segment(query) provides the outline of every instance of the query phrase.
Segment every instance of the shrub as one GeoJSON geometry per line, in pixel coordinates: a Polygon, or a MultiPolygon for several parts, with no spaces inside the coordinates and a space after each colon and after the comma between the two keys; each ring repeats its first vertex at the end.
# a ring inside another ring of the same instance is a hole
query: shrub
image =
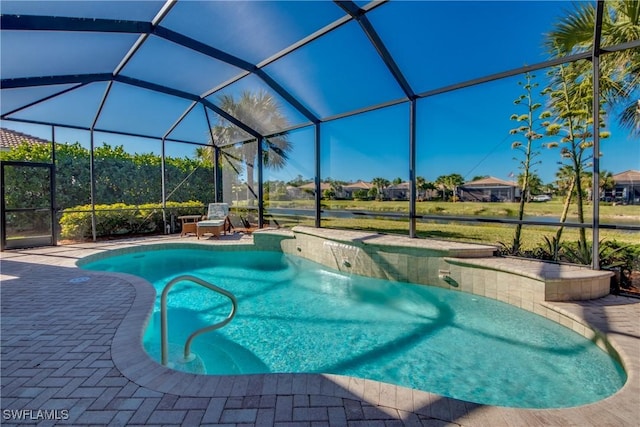
{"type": "MultiPolygon", "coordinates": [[[[627,288],[631,285],[631,272],[640,268],[640,245],[623,245],[616,241],[610,241],[602,240],[599,246],[599,264],[602,269],[616,270],[620,270],[620,286],[627,288]]],[[[566,242],[562,244],[561,259],[570,262],[590,265],[592,261],[592,246],[589,241],[585,248],[579,242],[566,242]]]]}
{"type": "MultiPolygon", "coordinates": [[[[122,203],[107,205],[96,205],[96,235],[100,237],[159,232],[164,231],[164,223],[161,204],[126,205],[122,203]]],[[[61,239],[82,239],[92,237],[91,210],[91,205],[82,205],[64,210],[60,219],[61,239]]],[[[187,202],[166,202],[166,217],[168,221],[172,216],[203,214],[203,207],[200,202],[191,201],[187,202]]]]}
{"type": "Polygon", "coordinates": [[[356,200],[369,200],[369,193],[367,190],[363,189],[360,189],[353,192],[353,198],[356,200]]]}

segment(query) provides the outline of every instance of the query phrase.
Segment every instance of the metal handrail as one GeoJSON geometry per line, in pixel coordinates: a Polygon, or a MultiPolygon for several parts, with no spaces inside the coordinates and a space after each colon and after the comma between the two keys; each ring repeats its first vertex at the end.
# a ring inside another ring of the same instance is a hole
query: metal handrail
{"type": "Polygon", "coordinates": [[[189,275],[182,275],[171,280],[165,287],[161,296],[161,305],[160,309],[161,315],[161,363],[166,366],[168,362],[168,337],[167,314],[167,295],[170,289],[177,283],[183,281],[190,281],[226,296],[232,301],[232,308],[230,313],[223,321],[195,331],[186,340],[184,351],[184,357],[187,361],[190,356],[190,349],[191,343],[195,337],[203,333],[218,329],[229,323],[235,315],[237,308],[237,301],[235,297],[231,292],[207,282],[197,277],[189,275]]]}

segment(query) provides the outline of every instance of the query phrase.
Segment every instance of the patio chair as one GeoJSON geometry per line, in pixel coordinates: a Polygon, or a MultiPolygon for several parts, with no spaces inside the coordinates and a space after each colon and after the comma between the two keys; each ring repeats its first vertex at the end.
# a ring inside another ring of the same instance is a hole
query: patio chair
{"type": "Polygon", "coordinates": [[[196,226],[197,230],[196,234],[198,239],[206,233],[210,233],[217,239],[220,235],[221,230],[225,236],[227,232],[230,232],[233,227],[229,218],[229,205],[226,203],[210,203],[208,207],[208,212],[206,216],[202,221],[198,221],[196,226]]]}

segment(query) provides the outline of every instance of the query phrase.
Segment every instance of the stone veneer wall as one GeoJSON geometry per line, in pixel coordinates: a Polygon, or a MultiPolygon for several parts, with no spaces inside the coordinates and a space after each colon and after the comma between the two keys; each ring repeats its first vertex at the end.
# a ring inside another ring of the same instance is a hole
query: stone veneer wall
{"type": "Polygon", "coordinates": [[[488,246],[436,241],[349,231],[294,227],[293,231],[285,230],[258,232],[254,233],[254,242],[259,249],[278,250],[297,255],[342,272],[396,281],[403,281],[440,287],[479,295],[499,300],[535,312],[535,304],[546,301],[564,301],[594,299],[608,294],[611,273],[574,266],[566,266],[539,261],[492,257],[494,248],[488,246]]]}

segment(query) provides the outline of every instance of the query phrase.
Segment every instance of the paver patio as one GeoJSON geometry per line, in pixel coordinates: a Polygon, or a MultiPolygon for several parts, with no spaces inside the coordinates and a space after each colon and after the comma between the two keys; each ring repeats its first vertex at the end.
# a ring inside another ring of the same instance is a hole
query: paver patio
{"type": "MultiPolygon", "coordinates": [[[[130,245],[195,240],[164,236],[159,238],[9,251],[2,253],[1,318],[1,395],[2,425],[120,425],[341,426],[452,425],[475,426],[635,426],[640,418],[640,301],[611,295],[601,299],[578,303],[556,303],[560,307],[583,319],[603,332],[620,353],[628,373],[628,381],[618,393],[597,403],[569,409],[531,410],[486,406],[372,381],[333,375],[301,374],[274,374],[239,376],[200,376],[169,370],[150,359],[143,350],[141,340],[144,324],[156,294],[148,283],[134,276],[79,270],[74,261],[92,253],[130,245]]],[[[224,236],[219,240],[202,242],[206,244],[251,244],[251,237],[224,236]]]]}

